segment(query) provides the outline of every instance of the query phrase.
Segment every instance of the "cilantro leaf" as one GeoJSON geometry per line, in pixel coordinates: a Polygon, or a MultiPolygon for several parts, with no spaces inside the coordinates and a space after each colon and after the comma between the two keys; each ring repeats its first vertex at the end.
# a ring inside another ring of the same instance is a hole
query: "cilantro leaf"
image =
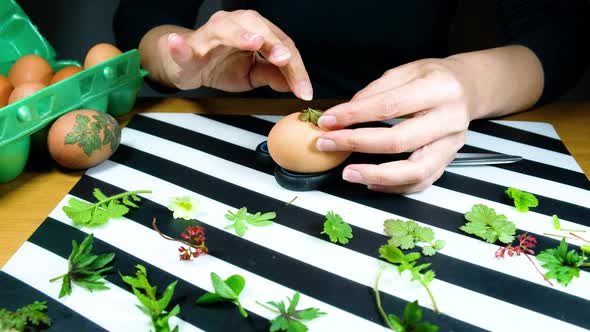
{"type": "Polygon", "coordinates": [[[434,231],[429,227],[423,227],[418,225],[415,221],[411,220],[406,221],[389,219],[384,222],[384,232],[391,237],[388,241],[388,244],[405,250],[408,249],[413,249],[418,243],[425,242],[429,244],[423,245],[422,253],[427,256],[431,256],[440,250],[445,246],[445,241],[439,240],[434,241],[434,231]]]}
{"type": "Polygon", "coordinates": [[[400,274],[407,270],[411,273],[412,277],[411,281],[418,281],[424,288],[427,292],[433,304],[434,311],[438,313],[439,311],[436,301],[428,285],[435,279],[435,272],[431,270],[424,271],[424,275],[420,273],[430,267],[430,263],[416,265],[418,260],[421,256],[420,253],[412,252],[406,255],[398,248],[392,245],[387,244],[380,247],[379,250],[380,257],[395,265],[400,274]]]}
{"type": "Polygon", "coordinates": [[[122,193],[108,198],[100,189],[95,188],[92,195],[99,201],[96,203],[91,203],[85,202],[73,197],[69,200],[67,205],[62,208],[68,217],[77,225],[82,225],[90,227],[97,226],[107,223],[109,219],[122,217],[129,211],[129,207],[137,208],[137,205],[130,200],[129,197],[134,201],[139,201],[138,193],[152,193],[148,190],[141,190],[122,193]]]}
{"type": "Polygon", "coordinates": [[[526,192],[520,190],[512,187],[509,187],[505,192],[508,196],[514,200],[514,205],[516,209],[520,212],[528,212],[531,207],[537,207],[539,203],[537,198],[533,194],[526,192]]]}
{"type": "Polygon", "coordinates": [[[327,234],[329,237],[331,242],[336,243],[347,244],[351,238],[353,238],[351,226],[344,221],[341,216],[331,211],[329,211],[326,216],[326,221],[324,222],[324,226],[323,231],[319,234],[327,234]]]}
{"type": "Polygon", "coordinates": [[[557,248],[547,249],[539,253],[536,257],[538,261],[542,262],[541,266],[549,271],[544,275],[548,278],[557,280],[562,285],[567,286],[572,281],[574,277],[580,277],[580,266],[582,266],[587,258],[584,256],[579,256],[575,250],[568,251],[568,244],[563,238],[557,248]]]}
{"type": "Polygon", "coordinates": [[[112,253],[108,254],[94,255],[90,253],[93,247],[93,234],[89,234],[79,246],[75,240],[72,241],[72,251],[69,257],[69,268],[67,273],[49,280],[53,282],[62,278],[62,286],[59,294],[59,298],[70,295],[72,291],[71,286],[71,282],[77,283],[76,284],[91,291],[96,290],[104,290],[109,289],[102,280],[104,278],[104,274],[112,269],[112,266],[107,266],[113,259],[115,255],[112,253]]]}
{"type": "Polygon", "coordinates": [[[475,235],[490,243],[494,243],[498,240],[504,243],[511,243],[514,239],[516,228],[512,222],[508,221],[506,215],[497,215],[494,209],[481,204],[475,204],[470,211],[466,213],[465,217],[469,222],[459,228],[469,234],[475,235]]]}
{"type": "Polygon", "coordinates": [[[133,292],[141,304],[138,308],[147,315],[151,317],[152,324],[156,332],[163,332],[178,331],[178,325],[171,330],[169,324],[169,319],[180,313],[180,308],[178,304],[173,307],[171,311],[167,312],[166,310],[172,298],[177,281],[175,281],[168,285],[159,300],[157,296],[157,287],[150,284],[147,276],[147,272],[144,266],[138,264],[136,267],[137,270],[134,276],[121,276],[122,280],[132,287],[133,292]]]}
{"type": "Polygon", "coordinates": [[[272,307],[270,307],[257,301],[258,304],[267,309],[275,312],[280,315],[271,320],[270,331],[304,332],[308,330],[307,326],[301,321],[309,321],[328,314],[317,308],[309,308],[298,310],[296,308],[299,303],[300,298],[300,294],[297,290],[292,299],[287,297],[289,304],[288,308],[283,301],[278,302],[272,301],[266,303],[272,307]]]}
{"type": "Polygon", "coordinates": [[[248,314],[239,301],[239,297],[245,286],[245,279],[239,275],[232,275],[224,281],[220,276],[213,272],[211,274],[211,279],[215,292],[213,293],[206,293],[199,297],[196,301],[197,304],[208,304],[220,302],[232,302],[237,306],[240,313],[244,318],[248,318],[248,314]]]}
{"type": "Polygon", "coordinates": [[[42,325],[49,326],[51,325],[51,320],[44,311],[47,309],[47,302],[36,301],[32,303],[20,308],[13,312],[5,309],[0,309],[0,331],[24,331],[33,326],[38,327],[42,325]]]}
{"type": "Polygon", "coordinates": [[[276,212],[270,212],[264,213],[258,212],[254,214],[249,214],[246,207],[242,207],[236,213],[229,211],[225,216],[226,219],[233,222],[233,223],[223,228],[226,229],[234,229],[239,236],[244,236],[248,228],[247,224],[258,227],[268,226],[272,224],[274,219],[276,218],[276,212]]]}

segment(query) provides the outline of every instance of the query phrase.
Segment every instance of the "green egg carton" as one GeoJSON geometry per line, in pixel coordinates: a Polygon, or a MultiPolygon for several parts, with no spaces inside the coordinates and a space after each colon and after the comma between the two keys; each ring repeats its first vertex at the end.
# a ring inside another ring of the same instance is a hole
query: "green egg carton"
{"type": "MultiPolygon", "coordinates": [[[[140,58],[137,50],[132,50],[99,64],[48,87],[24,99],[0,109],[0,183],[9,182],[18,176],[23,170],[29,156],[31,141],[31,135],[45,128],[63,114],[80,109],[92,109],[118,116],[128,113],[132,109],[147,72],[140,68],[140,58]]],[[[31,22],[29,18],[14,0],[0,0],[0,74],[7,76],[12,65],[22,56],[29,54],[35,54],[47,60],[55,71],[67,66],[81,64],[71,60],[56,60],[56,54],[54,49],[31,22]]]]}

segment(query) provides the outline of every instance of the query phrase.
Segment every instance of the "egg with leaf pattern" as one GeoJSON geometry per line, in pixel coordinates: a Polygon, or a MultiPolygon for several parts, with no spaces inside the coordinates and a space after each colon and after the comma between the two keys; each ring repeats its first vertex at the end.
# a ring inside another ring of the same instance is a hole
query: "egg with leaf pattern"
{"type": "Polygon", "coordinates": [[[95,166],[107,159],[115,152],[119,145],[121,137],[121,130],[117,121],[109,114],[93,110],[76,110],[63,115],[54,122],[49,131],[48,138],[48,147],[50,155],[57,163],[66,168],[73,169],[83,169],[95,166]]]}

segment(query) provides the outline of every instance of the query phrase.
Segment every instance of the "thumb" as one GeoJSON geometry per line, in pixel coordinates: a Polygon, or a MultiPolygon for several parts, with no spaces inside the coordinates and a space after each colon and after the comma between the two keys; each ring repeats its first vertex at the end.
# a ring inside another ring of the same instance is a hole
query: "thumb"
{"type": "Polygon", "coordinates": [[[180,35],[176,33],[171,33],[168,37],[168,47],[170,56],[175,63],[182,68],[185,68],[191,65],[194,61],[193,54],[193,50],[187,42],[185,38],[180,35]]]}

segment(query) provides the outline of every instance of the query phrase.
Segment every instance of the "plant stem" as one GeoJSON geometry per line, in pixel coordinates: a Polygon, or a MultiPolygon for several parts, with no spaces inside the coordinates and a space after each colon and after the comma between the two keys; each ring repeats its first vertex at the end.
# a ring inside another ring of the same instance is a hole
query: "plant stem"
{"type": "Polygon", "coordinates": [[[532,263],[534,267],[537,271],[543,278],[546,281],[553,287],[554,286],[552,282],[545,276],[535,263],[526,252],[523,252],[526,258],[532,263]]]}
{"type": "Polygon", "coordinates": [[[161,232],[157,226],[156,222],[157,222],[156,218],[154,217],[152,222],[152,226],[157,233],[162,237],[165,239],[172,241],[174,241],[185,244],[186,245],[190,247],[188,248],[195,248],[193,245],[187,242],[180,239],[173,238],[168,236],[161,232]]]}
{"type": "Polygon", "coordinates": [[[66,273],[64,274],[63,274],[57,277],[50,279],[49,282],[53,282],[58,280],[69,274],[70,273],[66,273]]]}
{"type": "Polygon", "coordinates": [[[560,228],[561,231],[574,232],[586,232],[586,230],[577,230],[565,228],[560,228]]]}
{"type": "Polygon", "coordinates": [[[389,328],[393,331],[398,332],[390,322],[382,306],[381,300],[378,287],[379,280],[384,270],[384,266],[381,266],[376,275],[373,288],[376,300],[376,304],[379,312],[383,319],[386,323],[389,328]]]}
{"type": "Polygon", "coordinates": [[[113,196],[109,197],[105,200],[104,201],[100,201],[94,204],[93,207],[98,206],[107,202],[117,199],[127,196],[132,196],[130,195],[145,193],[152,193],[152,191],[150,190],[135,190],[137,191],[132,191],[126,192],[113,196]]]}
{"type": "Polygon", "coordinates": [[[577,240],[578,239],[570,236],[558,234],[550,233],[543,233],[543,235],[548,236],[554,237],[565,238],[575,240],[577,240]]]}
{"type": "Polygon", "coordinates": [[[422,281],[422,279],[419,279],[420,283],[426,290],[429,296],[433,306],[434,311],[436,314],[440,314],[440,312],[438,306],[432,293],[427,284],[422,281]]]}
{"type": "Polygon", "coordinates": [[[248,314],[244,309],[239,301],[239,300],[236,299],[235,302],[241,315],[245,318],[249,317],[248,316],[248,314]]]}
{"type": "Polygon", "coordinates": [[[296,196],[292,199],[287,203],[286,202],[286,206],[288,206],[292,204],[298,197],[299,196],[296,196]]]}
{"type": "Polygon", "coordinates": [[[280,315],[280,312],[262,303],[258,301],[256,301],[256,303],[268,310],[272,311],[276,313],[279,313],[280,315]]]}
{"type": "Polygon", "coordinates": [[[576,234],[570,232],[569,234],[587,243],[590,243],[590,241],[576,234]]]}

